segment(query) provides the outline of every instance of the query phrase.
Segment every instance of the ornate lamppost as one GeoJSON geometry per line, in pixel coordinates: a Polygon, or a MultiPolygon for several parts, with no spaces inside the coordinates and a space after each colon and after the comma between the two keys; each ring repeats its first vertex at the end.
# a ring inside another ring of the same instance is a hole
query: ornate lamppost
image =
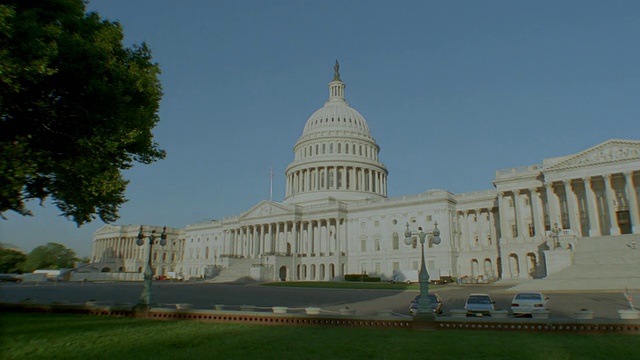
{"type": "MultiPolygon", "coordinates": [[[[418,301],[417,311],[415,317],[426,320],[431,320],[435,318],[433,311],[433,306],[429,298],[428,294],[429,274],[428,274],[425,262],[425,252],[424,247],[428,234],[422,230],[422,227],[418,227],[418,232],[414,232],[409,229],[409,223],[406,224],[405,239],[405,244],[410,246],[413,242],[413,236],[417,236],[420,240],[421,246],[421,267],[419,273],[420,294],[420,298],[418,301]]],[[[434,223],[435,227],[432,233],[432,237],[429,238],[429,242],[435,245],[439,245],[441,241],[439,229],[437,227],[437,222],[434,223]]]]}
{"type": "MultiPolygon", "coordinates": [[[[137,309],[145,311],[152,307],[155,303],[153,297],[151,288],[152,286],[153,272],[151,256],[154,243],[157,238],[155,234],[155,230],[152,231],[148,238],[149,240],[148,245],[147,261],[144,272],[144,284],[143,291],[136,306],[137,309]]],[[[144,246],[145,242],[145,235],[143,231],[143,226],[141,226],[138,236],[137,245],[144,246]]],[[[159,245],[165,246],[167,242],[166,227],[164,225],[162,235],[161,233],[159,245]]]]}

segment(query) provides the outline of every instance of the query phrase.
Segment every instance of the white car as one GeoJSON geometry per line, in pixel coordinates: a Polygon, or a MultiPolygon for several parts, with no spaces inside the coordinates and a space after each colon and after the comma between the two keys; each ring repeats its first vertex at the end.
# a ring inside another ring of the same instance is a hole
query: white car
{"type": "Polygon", "coordinates": [[[467,316],[491,316],[491,311],[494,310],[494,305],[495,303],[488,294],[478,293],[470,294],[465,304],[465,309],[467,312],[467,316]]]}
{"type": "Polygon", "coordinates": [[[532,314],[534,310],[549,310],[548,303],[549,298],[543,294],[539,292],[523,292],[515,295],[512,301],[511,308],[512,312],[514,316],[528,315],[532,314]]]}

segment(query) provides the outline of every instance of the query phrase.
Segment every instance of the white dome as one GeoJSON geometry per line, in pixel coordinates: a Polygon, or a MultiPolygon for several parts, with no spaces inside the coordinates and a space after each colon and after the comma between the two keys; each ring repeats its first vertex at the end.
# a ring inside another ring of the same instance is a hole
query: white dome
{"type": "Polygon", "coordinates": [[[287,187],[285,202],[296,204],[310,204],[328,198],[344,201],[355,201],[386,197],[386,182],[388,173],[385,167],[378,159],[379,147],[371,135],[367,123],[362,115],[348,104],[344,98],[345,85],[341,80],[338,70],[340,65],[336,62],[334,78],[329,84],[329,99],[324,106],[313,113],[306,123],[302,134],[294,147],[294,160],[286,169],[287,187]]]}
{"type": "Polygon", "coordinates": [[[370,137],[369,127],[363,116],[356,110],[350,107],[348,103],[342,98],[335,98],[329,100],[323,107],[314,112],[308,120],[304,128],[303,136],[316,130],[324,131],[329,130],[338,130],[347,128],[354,131],[363,132],[363,135],[370,137]]]}

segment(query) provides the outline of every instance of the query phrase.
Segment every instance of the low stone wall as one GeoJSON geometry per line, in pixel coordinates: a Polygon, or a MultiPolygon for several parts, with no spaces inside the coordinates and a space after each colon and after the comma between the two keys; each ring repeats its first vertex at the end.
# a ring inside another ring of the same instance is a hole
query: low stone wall
{"type": "Polygon", "coordinates": [[[81,273],[73,272],[69,280],[78,282],[79,281],[143,281],[144,276],[142,273],[128,272],[116,272],[94,273],[81,273]]]}
{"type": "Polygon", "coordinates": [[[304,313],[282,313],[251,311],[190,309],[189,305],[172,308],[152,308],[148,311],[134,311],[131,304],[126,304],[111,306],[103,306],[96,302],[84,304],[35,304],[26,302],[24,303],[0,303],[0,312],[70,313],[103,316],[132,317],[163,321],[195,321],[215,323],[230,323],[270,325],[344,327],[399,329],[432,330],[513,331],[559,333],[587,333],[606,334],[619,333],[640,334],[640,320],[601,320],[513,318],[498,319],[484,318],[456,318],[444,316],[439,317],[433,322],[418,322],[407,316],[398,316],[386,314],[366,317],[354,315],[323,314],[311,315],[304,313]]]}

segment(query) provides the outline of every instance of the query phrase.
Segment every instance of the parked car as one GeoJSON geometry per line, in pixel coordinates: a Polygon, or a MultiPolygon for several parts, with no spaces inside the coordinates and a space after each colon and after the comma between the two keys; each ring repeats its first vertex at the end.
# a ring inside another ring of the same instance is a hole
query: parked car
{"type": "MultiPolygon", "coordinates": [[[[435,314],[439,315],[443,313],[443,305],[441,300],[439,296],[435,294],[429,294],[429,297],[433,311],[435,314]]],[[[419,293],[411,302],[409,312],[410,315],[416,315],[418,307],[418,302],[421,297],[419,293]]]]}
{"type": "Polygon", "coordinates": [[[533,313],[533,311],[538,309],[543,310],[549,310],[547,302],[550,299],[543,294],[539,292],[523,292],[515,295],[512,301],[511,305],[511,309],[514,316],[529,315],[533,313]]]}
{"type": "Polygon", "coordinates": [[[23,282],[22,275],[18,274],[0,274],[0,281],[15,282],[23,282]]]}
{"type": "Polygon", "coordinates": [[[465,309],[467,312],[467,316],[491,316],[491,311],[494,310],[494,305],[495,303],[488,294],[474,293],[475,294],[470,294],[465,304],[465,309]]]}
{"type": "Polygon", "coordinates": [[[390,281],[392,283],[404,283],[408,284],[415,283],[419,282],[419,270],[394,270],[393,275],[390,281]]]}

